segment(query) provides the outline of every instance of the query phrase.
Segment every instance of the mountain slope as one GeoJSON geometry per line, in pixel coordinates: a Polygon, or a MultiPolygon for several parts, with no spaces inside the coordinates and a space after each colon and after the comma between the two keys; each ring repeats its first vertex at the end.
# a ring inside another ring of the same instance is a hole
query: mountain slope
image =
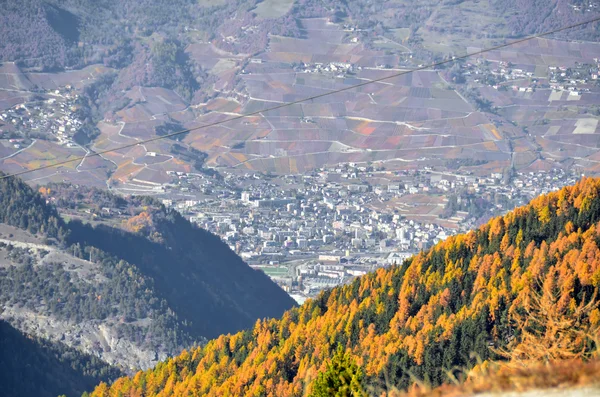
{"type": "Polygon", "coordinates": [[[71,233],[68,239],[69,243],[96,247],[136,265],[142,273],[153,279],[155,287],[165,298],[173,310],[191,323],[190,328],[195,335],[215,337],[223,333],[234,332],[250,325],[258,318],[278,316],[295,304],[292,299],[263,273],[249,267],[217,236],[193,226],[174,210],[157,209],[139,214],[140,218],[149,217],[153,230],[146,233],[163,242],[150,241],[143,232],[135,234],[102,225],[95,227],[77,222],[69,223],[71,233]]]}
{"type": "MultiPolygon", "coordinates": [[[[482,21],[464,20],[461,29],[454,27],[449,29],[445,17],[454,13],[458,2],[424,2],[415,8],[413,2],[388,0],[375,3],[366,0],[338,1],[295,0],[287,12],[263,16],[256,8],[263,2],[257,0],[206,2],[186,0],[130,0],[124,1],[106,0],[101,3],[87,0],[25,0],[17,3],[0,2],[0,61],[14,61],[24,66],[49,70],[83,66],[101,62],[121,68],[131,62],[130,46],[132,40],[145,40],[154,33],[173,38],[185,36],[188,29],[195,31],[201,40],[212,40],[224,50],[250,54],[266,49],[269,34],[297,37],[303,35],[296,21],[300,18],[327,18],[337,22],[344,20],[355,23],[363,29],[372,29],[379,34],[400,28],[411,28],[419,36],[416,31],[421,26],[428,30],[445,29],[447,34],[466,33],[468,38],[481,33],[482,21]],[[250,23],[256,30],[246,29],[250,23]],[[229,36],[236,40],[221,40],[229,36]]],[[[483,30],[485,34],[492,36],[502,35],[506,26],[510,35],[521,36],[585,20],[585,15],[575,10],[568,0],[554,0],[545,3],[538,0],[512,1],[491,1],[484,6],[494,15],[504,17],[483,30]]],[[[581,39],[595,39],[598,33],[592,29],[585,28],[573,35],[581,39]]],[[[578,6],[586,7],[588,2],[576,2],[578,6]]],[[[468,7],[477,8],[476,3],[468,7]]]]}
{"type": "Polygon", "coordinates": [[[21,181],[13,178],[0,180],[0,291],[1,317],[23,332],[63,343],[99,357],[130,372],[149,367],[171,355],[178,354],[185,347],[203,343],[207,338],[249,327],[259,318],[280,316],[284,311],[294,306],[293,300],[263,273],[250,268],[217,237],[192,225],[174,211],[168,211],[152,198],[131,198],[127,200],[105,193],[92,199],[105,202],[116,211],[128,212],[131,216],[121,229],[95,221],[95,227],[75,219],[66,224],[54,206],[46,205],[46,201],[58,201],[63,206],[84,205],[83,199],[76,198],[86,190],[73,187],[63,188],[76,192],[72,198],[43,197],[21,181]]]}
{"type": "Polygon", "coordinates": [[[26,0],[22,2],[2,2],[0,17],[0,38],[0,60],[23,60],[24,64],[31,63],[44,68],[51,69],[57,66],[72,65],[77,54],[70,41],[52,26],[52,20],[59,22],[62,14],[58,9],[38,0],[26,0]]]}
{"type": "Polygon", "coordinates": [[[59,343],[52,343],[24,335],[4,321],[0,321],[0,394],[5,397],[35,396],[46,397],[55,397],[60,394],[65,394],[69,396],[79,396],[86,390],[101,380],[113,379],[122,374],[119,370],[112,368],[96,358],[88,356],[59,343]]]}
{"type": "MultiPolygon", "coordinates": [[[[596,293],[600,281],[600,179],[584,179],[574,186],[537,198],[530,203],[467,234],[453,237],[395,267],[384,269],[357,279],[352,284],[322,293],[319,297],[285,313],[280,320],[257,321],[255,328],[232,335],[224,335],[200,348],[184,353],[132,378],[119,379],[110,387],[102,383],[92,394],[100,397],[119,392],[124,395],[163,396],[198,395],[268,395],[272,396],[305,395],[319,372],[324,371],[339,345],[343,345],[364,372],[366,389],[376,395],[391,387],[406,388],[417,378],[435,386],[448,380],[445,370],[471,368],[482,360],[503,358],[493,351],[524,349],[520,343],[525,332],[513,323],[529,309],[539,293],[553,307],[557,315],[569,319],[568,326],[580,329],[599,326],[600,320],[596,293]],[[580,309],[592,300],[589,310],[580,309]]],[[[565,344],[570,349],[582,351],[593,349],[594,343],[577,333],[565,344]]],[[[536,332],[543,332],[553,326],[549,323],[539,325],[536,332]]]]}

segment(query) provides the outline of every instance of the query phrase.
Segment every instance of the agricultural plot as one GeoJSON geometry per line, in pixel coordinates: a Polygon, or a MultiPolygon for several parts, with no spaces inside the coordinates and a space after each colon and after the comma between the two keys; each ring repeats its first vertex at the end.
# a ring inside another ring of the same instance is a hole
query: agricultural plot
{"type": "Polygon", "coordinates": [[[76,160],[55,168],[48,169],[32,172],[23,176],[24,180],[42,184],[52,181],[59,182],[66,180],[84,182],[89,185],[105,186],[108,171],[111,167],[103,159],[96,157],[81,159],[86,153],[82,148],[75,147],[71,148],[58,145],[52,142],[38,140],[28,147],[9,158],[3,160],[2,166],[3,172],[16,173],[41,167],[61,161],[76,160]]]}
{"type": "MultiPolygon", "coordinates": [[[[539,65],[548,66],[552,65],[557,66],[572,67],[584,60],[591,60],[600,54],[600,43],[586,43],[568,42],[542,38],[538,38],[521,43],[499,50],[487,52],[484,56],[487,60],[494,62],[512,62],[517,65],[529,65],[535,72],[535,67],[539,65]]],[[[471,47],[468,52],[476,51],[481,48],[471,47]]]]}
{"type": "Polygon", "coordinates": [[[259,17],[267,19],[270,18],[278,18],[288,13],[294,3],[294,0],[264,0],[258,4],[254,11],[259,17]]]}
{"type": "MultiPolygon", "coordinates": [[[[124,145],[135,145],[125,149],[117,150],[101,155],[105,160],[111,164],[113,172],[110,179],[118,183],[115,189],[128,193],[152,193],[156,187],[172,181],[172,177],[167,175],[167,171],[182,172],[191,172],[192,166],[175,158],[171,151],[174,140],[165,140],[155,141],[145,144],[134,144],[149,138],[156,137],[157,129],[167,123],[180,122],[176,130],[184,129],[185,124],[195,119],[187,103],[178,95],[174,91],[157,87],[134,87],[125,94],[136,104],[117,112],[114,120],[101,122],[97,125],[101,133],[92,146],[92,150],[97,151],[112,150],[124,145]]],[[[176,132],[170,130],[166,132],[176,132]]]]}
{"type": "Polygon", "coordinates": [[[186,53],[194,62],[216,78],[216,80],[214,88],[218,90],[230,90],[236,75],[239,71],[240,65],[247,59],[242,55],[233,54],[219,49],[210,43],[196,43],[189,45],[186,49],[186,53]]]}
{"type": "Polygon", "coordinates": [[[8,92],[28,91],[34,86],[29,79],[25,76],[15,64],[8,62],[10,63],[0,64],[0,87],[8,92]]]}
{"type": "Polygon", "coordinates": [[[475,45],[482,48],[498,43],[489,37],[509,36],[511,33],[504,22],[503,18],[494,10],[489,1],[466,1],[458,3],[449,3],[441,5],[436,1],[418,2],[422,7],[426,4],[436,9],[417,31],[417,35],[423,42],[425,48],[436,53],[457,55],[465,53],[468,45],[475,45]]]}
{"type": "Polygon", "coordinates": [[[113,70],[102,65],[91,65],[79,70],[74,70],[57,73],[25,73],[24,75],[30,83],[44,90],[53,90],[70,85],[76,88],[81,88],[90,83],[100,76],[113,70]]]}
{"type": "Polygon", "coordinates": [[[227,113],[259,113],[249,121],[232,123],[195,132],[184,139],[186,143],[209,154],[208,165],[287,173],[302,172],[326,165],[342,162],[388,162],[401,168],[412,167],[413,163],[442,162],[449,152],[460,158],[490,158],[494,161],[508,161],[510,155],[503,152],[509,146],[492,144],[505,138],[497,129],[481,127],[492,123],[483,113],[478,112],[435,71],[421,71],[400,76],[366,87],[317,98],[311,101],[271,111],[266,110],[281,103],[291,102],[388,76],[399,71],[382,68],[383,64],[398,65],[398,57],[376,49],[368,49],[361,43],[346,43],[350,33],[322,19],[302,20],[304,38],[271,37],[268,51],[256,56],[257,61],[247,64],[240,76],[248,99],[240,102],[219,98],[205,105],[210,113],[193,122],[200,125],[225,119],[227,113]],[[304,65],[301,70],[293,69],[299,62],[304,65]],[[238,148],[237,142],[247,142],[238,148]]]}
{"type": "Polygon", "coordinates": [[[546,39],[535,39],[503,50],[486,53],[482,56],[493,65],[506,69],[506,76],[513,75],[500,84],[505,89],[501,91],[488,86],[480,87],[479,92],[495,106],[497,113],[503,121],[513,123],[517,134],[525,139],[513,140],[513,150],[519,154],[515,158],[515,166],[533,170],[547,168],[550,164],[555,167],[572,164],[572,159],[576,159],[574,164],[585,168],[595,165],[595,155],[598,151],[600,132],[598,125],[599,118],[594,110],[600,101],[600,89],[587,70],[597,63],[600,52],[600,44],[568,42],[546,39]],[[518,76],[514,78],[514,70],[517,70],[518,76]]]}
{"type": "MultiPolygon", "coordinates": [[[[9,89],[5,91],[0,91],[0,109],[8,109],[20,104],[26,102],[31,98],[31,94],[25,91],[17,91],[9,89]]],[[[10,84],[7,85],[10,86],[10,84]]]]}

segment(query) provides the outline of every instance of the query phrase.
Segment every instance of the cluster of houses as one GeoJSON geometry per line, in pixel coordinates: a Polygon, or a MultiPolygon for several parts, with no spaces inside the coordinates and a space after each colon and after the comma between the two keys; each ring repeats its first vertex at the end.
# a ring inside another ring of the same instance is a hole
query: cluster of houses
{"type": "Polygon", "coordinates": [[[360,70],[363,68],[359,66],[354,66],[353,64],[344,62],[333,62],[325,63],[317,62],[308,64],[300,61],[299,65],[295,66],[294,71],[302,73],[336,73],[340,77],[344,77],[347,73],[351,73],[356,70],[360,70]]]}
{"type": "MultiPolygon", "coordinates": [[[[82,122],[76,115],[76,103],[78,95],[72,94],[70,86],[66,86],[63,91],[57,90],[49,91],[44,99],[23,103],[17,105],[0,113],[0,121],[7,125],[0,133],[12,136],[26,137],[33,136],[44,139],[55,139],[61,144],[71,147],[76,146],[73,142],[73,136],[82,127],[82,122]]],[[[21,146],[21,142],[17,142],[12,145],[18,150],[21,146]]]]}
{"type": "Polygon", "coordinates": [[[521,65],[517,67],[511,63],[506,61],[497,62],[495,67],[490,67],[486,62],[468,63],[463,66],[463,75],[472,77],[475,83],[486,83],[497,89],[511,89],[518,92],[532,92],[539,88],[549,88],[556,92],[568,91],[571,96],[578,96],[585,92],[590,92],[592,88],[598,85],[598,78],[600,67],[599,58],[594,58],[594,63],[586,64],[578,64],[574,66],[550,65],[542,71],[535,65],[521,65]],[[491,80],[486,76],[492,76],[491,80]]]}

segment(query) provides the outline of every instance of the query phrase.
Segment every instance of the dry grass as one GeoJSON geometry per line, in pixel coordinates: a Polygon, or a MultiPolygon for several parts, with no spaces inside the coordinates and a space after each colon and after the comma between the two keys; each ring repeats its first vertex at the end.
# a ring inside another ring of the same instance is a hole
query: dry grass
{"type": "Polygon", "coordinates": [[[491,392],[521,392],[532,390],[562,389],[583,386],[600,386],[600,361],[595,359],[591,361],[584,361],[580,359],[551,362],[544,364],[532,364],[525,367],[514,367],[492,363],[488,368],[469,378],[465,383],[458,385],[446,385],[433,389],[421,386],[414,386],[411,390],[400,393],[390,393],[389,396],[400,397],[449,397],[468,396],[480,393],[491,392]]]}

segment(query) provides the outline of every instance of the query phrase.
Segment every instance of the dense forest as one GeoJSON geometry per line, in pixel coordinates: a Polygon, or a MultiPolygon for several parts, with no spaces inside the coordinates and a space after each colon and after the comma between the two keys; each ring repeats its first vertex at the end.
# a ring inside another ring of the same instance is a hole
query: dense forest
{"type": "MultiPolygon", "coordinates": [[[[379,394],[391,387],[402,389],[410,386],[416,379],[434,386],[449,381],[448,374],[454,368],[468,369],[483,361],[503,359],[505,351],[526,352],[532,349],[523,345],[533,333],[543,334],[562,320],[569,327],[576,327],[576,336],[565,345],[587,351],[595,349],[594,342],[583,337],[577,330],[600,325],[597,291],[600,279],[600,179],[587,178],[575,185],[535,199],[528,205],[496,218],[476,230],[450,238],[398,265],[355,279],[351,284],[323,292],[316,298],[285,313],[280,319],[258,320],[253,328],[235,334],[223,335],[201,348],[191,350],[131,378],[122,378],[110,385],[101,383],[91,395],[98,397],[113,395],[134,396],[228,395],[283,396],[319,395],[338,380],[330,374],[338,372],[348,387],[379,394]],[[553,312],[539,316],[544,322],[534,324],[532,329],[515,326],[541,298],[553,312]]],[[[545,351],[541,342],[534,350],[545,351]]]]}
{"type": "Polygon", "coordinates": [[[101,380],[113,380],[123,374],[118,370],[110,366],[95,357],[83,354],[60,343],[53,343],[32,337],[24,335],[4,321],[0,321],[0,394],[4,397],[21,397],[25,396],[54,397],[65,394],[70,397],[80,396],[88,389],[101,380]]]}
{"type": "MultiPolygon", "coordinates": [[[[45,236],[63,241],[68,233],[68,229],[55,208],[47,205],[44,198],[38,194],[34,194],[32,190],[26,184],[20,180],[15,178],[5,178],[0,180],[0,223],[5,223],[23,229],[27,230],[33,234],[40,233],[45,236]]],[[[0,176],[5,175],[0,172],[0,176]]]]}
{"type": "MultiPolygon", "coordinates": [[[[507,25],[512,31],[513,37],[520,37],[543,32],[591,19],[594,15],[585,14],[585,10],[594,2],[587,0],[577,0],[573,1],[565,0],[494,0],[490,2],[500,15],[507,15],[507,25]],[[577,6],[581,7],[581,11],[574,11],[572,6],[577,6]]],[[[598,29],[593,27],[584,27],[568,33],[570,37],[577,37],[578,39],[597,40],[598,36],[598,29]]]]}
{"type": "Polygon", "coordinates": [[[77,59],[81,56],[78,50],[70,38],[64,36],[52,26],[52,21],[64,20],[65,18],[60,18],[61,14],[55,9],[38,0],[26,0],[17,2],[6,1],[0,2],[0,60],[22,60],[24,65],[35,65],[43,69],[50,70],[66,66],[77,64],[77,59]]]}

